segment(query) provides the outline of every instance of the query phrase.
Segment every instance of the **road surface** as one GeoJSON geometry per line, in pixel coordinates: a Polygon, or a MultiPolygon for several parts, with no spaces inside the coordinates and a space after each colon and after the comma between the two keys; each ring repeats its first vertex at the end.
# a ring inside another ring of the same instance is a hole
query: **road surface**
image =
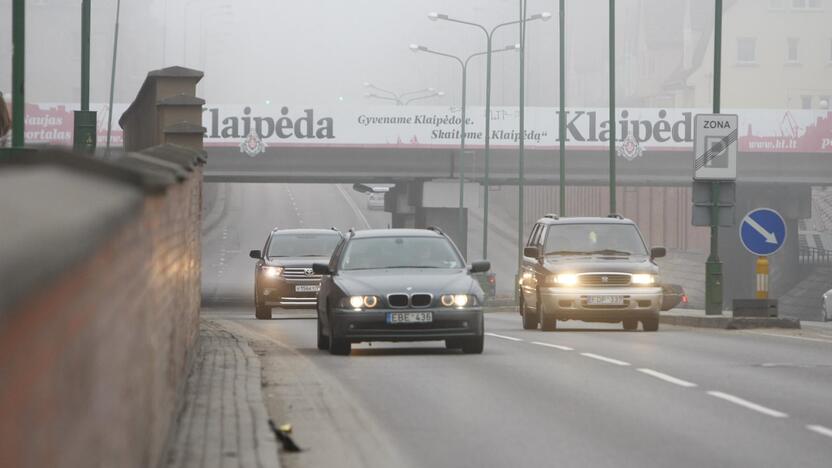
{"type": "MultiPolygon", "coordinates": [[[[333,357],[315,348],[315,323],[309,311],[278,311],[276,321],[254,321],[251,300],[253,269],[247,250],[261,247],[270,227],[386,225],[385,213],[365,211],[363,196],[333,185],[225,185],[204,240],[204,317],[248,339],[262,360],[267,407],[273,420],[293,423],[295,440],[305,452],[281,455],[285,467],[339,466],[476,467],[539,466],[828,467],[832,458],[832,328],[814,328],[801,331],[718,331],[665,327],[659,333],[625,332],[618,326],[560,322],[569,329],[556,332],[523,331],[517,313],[499,312],[486,315],[486,349],[483,355],[465,355],[439,347],[439,343],[356,345],[350,357],[333,357]]],[[[494,244],[494,249],[514,249],[511,245],[494,244]]]]}

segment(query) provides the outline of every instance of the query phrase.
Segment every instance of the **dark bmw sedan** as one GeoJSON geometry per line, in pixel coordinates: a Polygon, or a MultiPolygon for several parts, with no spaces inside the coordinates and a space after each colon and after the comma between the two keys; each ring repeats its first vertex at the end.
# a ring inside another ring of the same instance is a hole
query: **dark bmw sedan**
{"type": "Polygon", "coordinates": [[[461,350],[466,353],[482,353],[484,338],[482,307],[484,293],[472,275],[490,270],[489,262],[476,262],[468,267],[453,242],[438,229],[387,229],[351,232],[335,251],[328,264],[316,263],[313,267],[315,272],[322,275],[321,288],[318,294],[318,348],[339,355],[349,355],[352,343],[380,341],[444,341],[448,348],[461,350]]]}

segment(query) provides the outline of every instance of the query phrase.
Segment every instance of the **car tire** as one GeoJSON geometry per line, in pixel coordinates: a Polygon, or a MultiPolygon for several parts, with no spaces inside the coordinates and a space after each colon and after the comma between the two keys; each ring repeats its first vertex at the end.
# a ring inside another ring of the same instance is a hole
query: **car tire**
{"type": "Polygon", "coordinates": [[[320,318],[317,318],[317,348],[320,350],[328,350],[330,347],[330,338],[323,334],[323,326],[320,318]]]}
{"type": "Polygon", "coordinates": [[[344,356],[348,356],[351,352],[351,342],[344,338],[337,338],[332,335],[329,339],[329,350],[332,355],[344,356]]]}
{"type": "Polygon", "coordinates": [[[448,349],[461,349],[463,346],[463,342],[461,339],[457,338],[454,338],[450,339],[446,339],[445,342],[445,347],[448,349]]]}
{"type": "Polygon", "coordinates": [[[525,304],[525,302],[521,297],[520,302],[520,309],[522,320],[523,329],[528,330],[533,330],[537,329],[539,323],[539,319],[537,315],[528,309],[525,304]]]}
{"type": "Polygon", "coordinates": [[[260,304],[258,291],[255,288],[255,315],[256,319],[263,320],[268,320],[272,319],[272,308],[264,305],[260,304]]]}
{"type": "Polygon", "coordinates": [[[461,348],[464,354],[481,354],[484,349],[484,335],[480,334],[479,336],[473,337],[463,339],[461,348]]]}
{"type": "Polygon", "coordinates": [[[641,321],[642,323],[643,330],[647,332],[654,332],[658,331],[659,327],[659,318],[652,318],[650,319],[645,319],[641,321]]]}
{"type": "Polygon", "coordinates": [[[630,331],[634,331],[637,330],[638,326],[638,320],[632,319],[627,319],[623,320],[623,326],[624,330],[630,331]]]}
{"type": "Polygon", "coordinates": [[[556,318],[547,316],[546,312],[546,308],[543,302],[538,300],[538,307],[539,315],[538,319],[540,323],[540,329],[543,331],[555,331],[557,328],[557,322],[556,318]]]}

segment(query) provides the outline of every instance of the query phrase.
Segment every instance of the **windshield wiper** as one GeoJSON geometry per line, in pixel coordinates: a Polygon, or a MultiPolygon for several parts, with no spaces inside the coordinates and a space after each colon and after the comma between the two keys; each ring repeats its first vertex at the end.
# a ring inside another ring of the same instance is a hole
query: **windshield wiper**
{"type": "Polygon", "coordinates": [[[622,251],[611,249],[601,249],[603,250],[598,250],[590,252],[588,253],[595,255],[618,255],[629,256],[633,254],[630,252],[622,251]]]}
{"type": "Polygon", "coordinates": [[[545,253],[545,255],[586,255],[591,254],[594,252],[578,251],[558,250],[560,251],[550,251],[545,253]]]}

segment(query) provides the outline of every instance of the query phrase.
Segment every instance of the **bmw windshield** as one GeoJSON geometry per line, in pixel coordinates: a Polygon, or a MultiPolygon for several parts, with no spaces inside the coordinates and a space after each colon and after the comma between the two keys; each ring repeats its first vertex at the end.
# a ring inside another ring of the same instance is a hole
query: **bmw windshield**
{"type": "Polygon", "coordinates": [[[299,233],[280,233],[273,236],[269,245],[268,253],[267,257],[330,257],[335,248],[341,239],[339,235],[335,234],[299,233]]]}
{"type": "Polygon", "coordinates": [[[464,263],[456,251],[447,239],[438,237],[404,237],[386,237],[355,239],[349,243],[343,256],[340,268],[344,270],[355,270],[401,268],[435,268],[456,269],[464,267],[464,263]]]}

